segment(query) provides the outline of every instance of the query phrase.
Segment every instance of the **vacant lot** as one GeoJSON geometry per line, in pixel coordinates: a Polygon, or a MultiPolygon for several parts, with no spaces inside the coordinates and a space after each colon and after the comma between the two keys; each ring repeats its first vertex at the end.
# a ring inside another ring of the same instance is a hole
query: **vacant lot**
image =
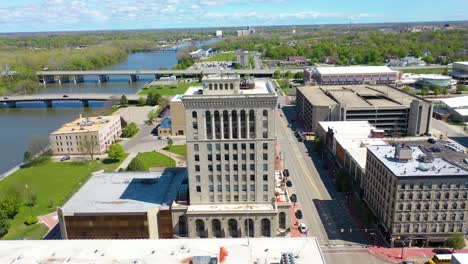
{"type": "Polygon", "coordinates": [[[185,145],[174,145],[170,147],[169,146],[164,148],[164,150],[183,156],[186,156],[187,154],[187,146],[185,145]]]}
{"type": "Polygon", "coordinates": [[[230,52],[226,53],[217,53],[212,56],[205,61],[236,61],[236,53],[234,52],[230,52]]]}
{"type": "Polygon", "coordinates": [[[162,95],[162,96],[169,95],[184,94],[187,89],[192,86],[200,86],[203,84],[196,82],[185,83],[183,82],[179,82],[179,83],[169,86],[159,86],[144,88],[140,91],[139,90],[138,94],[146,95],[150,93],[154,93],[162,95]]]}
{"type": "Polygon", "coordinates": [[[144,164],[147,171],[149,171],[150,168],[155,167],[164,167],[168,168],[175,167],[176,163],[173,159],[165,155],[158,152],[152,151],[154,152],[144,152],[139,154],[134,158],[137,158],[141,160],[144,164]]]}

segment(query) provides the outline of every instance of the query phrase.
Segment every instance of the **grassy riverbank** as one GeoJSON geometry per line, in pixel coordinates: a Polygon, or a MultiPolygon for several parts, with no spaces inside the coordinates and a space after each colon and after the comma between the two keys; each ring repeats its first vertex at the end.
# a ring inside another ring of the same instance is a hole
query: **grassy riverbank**
{"type": "Polygon", "coordinates": [[[10,222],[10,227],[8,233],[1,239],[41,239],[49,229],[42,224],[38,223],[31,225],[24,225],[26,219],[50,213],[55,211],[57,206],[62,206],[89,178],[92,172],[101,170],[110,171],[114,171],[125,157],[120,160],[111,160],[107,159],[100,161],[78,162],[56,162],[52,161],[48,158],[44,158],[30,167],[20,169],[0,182],[0,195],[14,191],[21,194],[23,202],[18,213],[10,222]],[[29,197],[34,195],[37,199],[35,205],[31,207],[26,204],[29,197]]]}

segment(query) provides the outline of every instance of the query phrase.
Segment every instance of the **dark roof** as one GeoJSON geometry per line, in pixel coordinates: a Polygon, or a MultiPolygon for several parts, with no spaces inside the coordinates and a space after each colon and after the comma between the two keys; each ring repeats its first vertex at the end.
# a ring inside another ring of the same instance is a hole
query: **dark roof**
{"type": "Polygon", "coordinates": [[[172,126],[171,118],[168,117],[164,119],[159,126],[159,128],[171,128],[172,126]]]}

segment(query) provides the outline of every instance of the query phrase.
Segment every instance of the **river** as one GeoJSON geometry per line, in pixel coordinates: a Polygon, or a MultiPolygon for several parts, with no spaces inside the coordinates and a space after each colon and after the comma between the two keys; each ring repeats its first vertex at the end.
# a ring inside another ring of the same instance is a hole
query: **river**
{"type": "MultiPolygon", "coordinates": [[[[32,138],[43,137],[48,137],[48,134],[58,128],[64,123],[71,121],[76,118],[82,113],[88,115],[96,115],[103,111],[104,102],[92,102],[89,108],[83,108],[81,103],[66,102],[62,103],[54,103],[54,108],[46,108],[42,103],[20,103],[16,109],[10,109],[0,105],[0,175],[22,162],[23,156],[29,142],[32,138]]],[[[59,93],[57,94],[76,93],[113,93],[117,94],[130,93],[136,93],[147,82],[153,79],[153,76],[141,76],[138,82],[128,83],[129,76],[111,76],[109,82],[98,84],[96,83],[97,77],[90,76],[85,78],[84,83],[49,84],[39,89],[38,93],[42,94],[59,93]]],[[[177,64],[177,52],[156,52],[141,52],[130,54],[126,60],[120,63],[105,68],[102,70],[123,70],[132,69],[139,70],[158,69],[161,67],[171,68],[177,64]]],[[[209,41],[197,43],[198,47],[218,40],[209,40],[209,41]]],[[[187,46],[186,43],[178,46],[181,47],[187,46]]]]}

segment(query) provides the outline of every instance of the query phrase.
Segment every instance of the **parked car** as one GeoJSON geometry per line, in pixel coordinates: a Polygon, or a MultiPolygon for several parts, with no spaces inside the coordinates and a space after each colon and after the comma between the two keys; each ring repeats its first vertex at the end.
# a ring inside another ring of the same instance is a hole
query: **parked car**
{"type": "Polygon", "coordinates": [[[304,234],[308,231],[308,229],[306,225],[307,224],[301,223],[299,226],[299,231],[304,234]]]}
{"type": "Polygon", "coordinates": [[[433,138],[429,138],[427,141],[432,144],[436,143],[436,140],[433,138]]]}
{"type": "Polygon", "coordinates": [[[8,97],[4,97],[4,99],[8,99],[8,97]]]}
{"type": "Polygon", "coordinates": [[[292,194],[290,198],[293,203],[296,203],[297,202],[297,198],[296,194],[292,194]]]}
{"type": "Polygon", "coordinates": [[[287,182],[286,180],[286,186],[288,187],[292,187],[292,183],[289,179],[287,182]]]}
{"type": "Polygon", "coordinates": [[[63,95],[63,98],[68,98],[70,96],[66,95],[63,95]]]}
{"type": "Polygon", "coordinates": [[[299,209],[297,209],[295,215],[296,213],[296,218],[298,219],[302,219],[303,218],[303,214],[301,210],[299,209]]]}
{"type": "Polygon", "coordinates": [[[288,169],[284,169],[283,171],[283,175],[286,177],[289,177],[290,176],[289,171],[288,169]]]}
{"type": "Polygon", "coordinates": [[[70,160],[70,155],[69,157],[68,155],[63,157],[59,160],[62,161],[70,160]]]}

